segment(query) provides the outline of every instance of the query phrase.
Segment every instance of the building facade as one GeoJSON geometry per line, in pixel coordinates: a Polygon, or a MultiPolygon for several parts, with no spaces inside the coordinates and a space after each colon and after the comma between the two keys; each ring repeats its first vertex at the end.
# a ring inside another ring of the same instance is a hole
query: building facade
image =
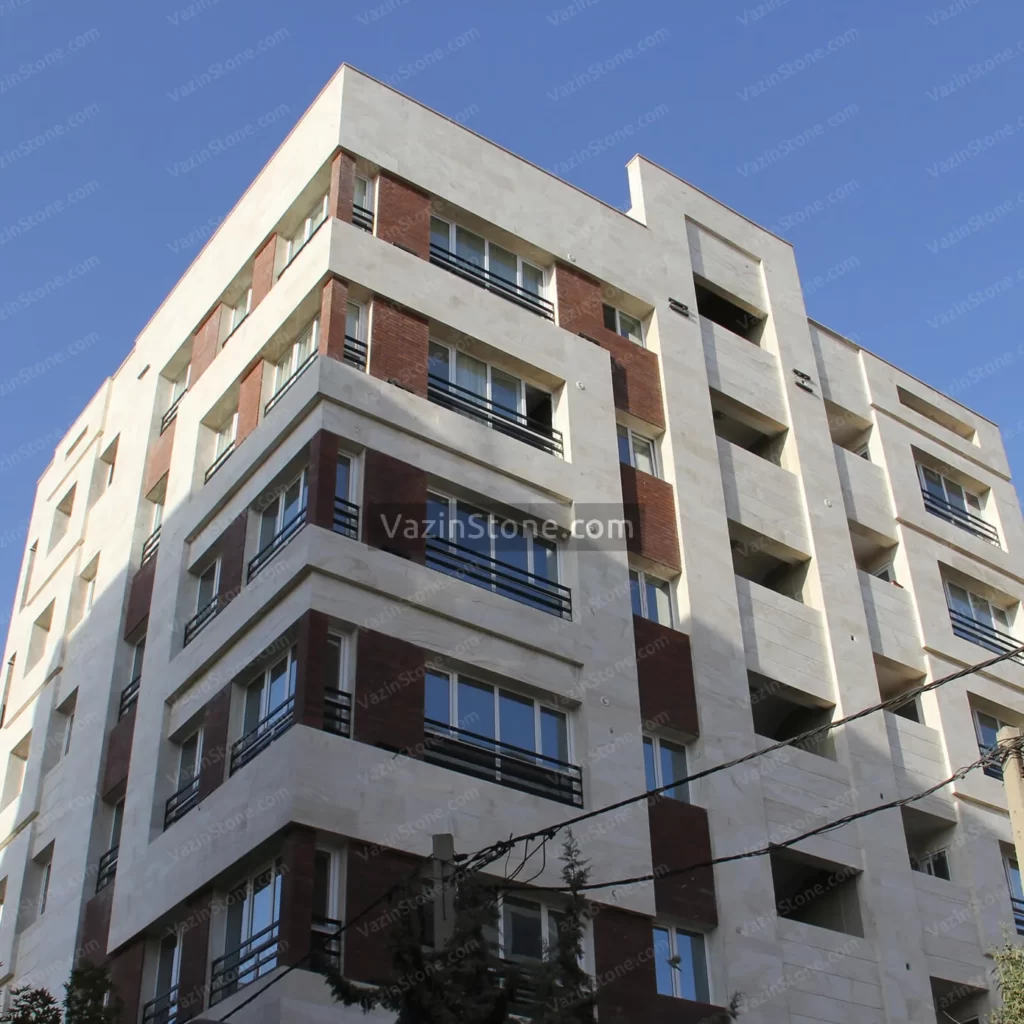
{"type": "MultiPolygon", "coordinates": [[[[1023,522],[996,426],[806,316],[792,247],[641,156],[628,163],[631,209],[620,212],[347,66],[336,74],[210,240],[60,444],[39,485],[5,653],[0,948],[5,988],[34,983],[58,992],[77,956],[109,963],[129,1021],[292,1021],[364,1019],[333,1005],[310,956],[335,956],[354,980],[383,979],[394,910],[386,901],[338,939],[337,927],[429,862],[435,835],[451,833],[458,854],[557,823],[844,716],[1013,646],[1024,570],[1023,522]]],[[[971,1021],[996,999],[988,953],[1024,913],[999,771],[989,769],[925,798],[760,856],[596,891],[585,959],[598,980],[600,1021],[701,1021],[738,994],[750,1023],[971,1021]]],[[[579,825],[593,882],[678,869],[786,840],[842,816],[927,789],[980,756],[1000,724],[1024,721],[1024,665],[1008,661],[853,724],[579,825]]],[[[557,895],[505,895],[498,938],[502,956],[530,959],[557,919],[557,895]]],[[[559,884],[557,840],[537,867],[535,886],[559,884]]],[[[524,850],[486,869],[499,878],[524,850]]]]}

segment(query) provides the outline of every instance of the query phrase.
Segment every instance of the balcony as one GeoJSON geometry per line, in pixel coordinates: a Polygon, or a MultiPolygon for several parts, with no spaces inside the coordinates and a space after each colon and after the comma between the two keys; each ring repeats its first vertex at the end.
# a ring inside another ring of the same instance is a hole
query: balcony
{"type": "Polygon", "coordinates": [[[119,847],[115,846],[102,855],[99,861],[97,875],[96,890],[97,894],[113,882],[116,874],[119,847]]]}
{"type": "Polygon", "coordinates": [[[247,582],[250,582],[305,525],[307,520],[307,508],[302,508],[249,562],[247,573],[247,582]]]}
{"type": "Polygon", "coordinates": [[[204,476],[204,483],[209,481],[228,459],[234,451],[236,446],[235,441],[232,441],[216,459],[206,472],[204,476]]]}
{"type": "Polygon", "coordinates": [[[160,433],[164,433],[170,425],[176,418],[179,405],[187,392],[187,388],[173,401],[171,405],[163,415],[161,420],[160,433]]]}
{"type": "MultiPolygon", "coordinates": [[[[1020,640],[983,622],[950,608],[949,611],[954,635],[998,654],[1015,650],[1023,645],[1020,640]]],[[[1019,654],[1010,659],[1024,666],[1024,654],[1019,654]]]]}
{"type": "Polygon", "coordinates": [[[922,488],[922,494],[926,511],[998,547],[1001,546],[998,532],[995,527],[982,518],[922,488]]]}
{"type": "Polygon", "coordinates": [[[1011,897],[1011,903],[1016,931],[1018,935],[1024,935],[1024,900],[1011,897]]]}
{"type": "Polygon", "coordinates": [[[268,714],[248,733],[232,744],[230,760],[230,775],[234,773],[254,759],[275,740],[285,733],[294,723],[295,696],[293,695],[268,714]]]}
{"type": "Polygon", "coordinates": [[[344,924],[339,920],[314,916],[311,935],[310,958],[310,968],[318,972],[329,966],[339,970],[341,963],[341,930],[344,924]]]}
{"type": "Polygon", "coordinates": [[[351,695],[343,691],[327,690],[324,695],[323,730],[329,733],[348,738],[351,734],[352,700],[351,695]]]}
{"type": "Polygon", "coordinates": [[[299,378],[317,358],[320,352],[314,350],[306,359],[288,378],[277,390],[265,405],[264,412],[264,416],[268,416],[271,411],[281,400],[299,378]]]}
{"type": "Polygon", "coordinates": [[[353,209],[352,222],[355,226],[372,233],[374,222],[374,214],[372,210],[355,203],[353,203],[353,209]]]}
{"type": "Polygon", "coordinates": [[[430,719],[425,719],[424,761],[471,776],[495,782],[506,787],[582,808],[582,772],[579,767],[557,759],[430,719]]]}
{"type": "Polygon", "coordinates": [[[219,614],[228,603],[227,599],[218,594],[192,617],[185,625],[183,646],[187,646],[206,626],[209,622],[219,614]]]}
{"type": "Polygon", "coordinates": [[[487,270],[470,260],[463,258],[443,247],[432,242],[430,246],[430,262],[479,286],[492,291],[504,298],[549,320],[554,320],[554,307],[552,302],[534,293],[499,275],[487,270]]]}
{"type": "Polygon", "coordinates": [[[359,506],[347,500],[336,497],[334,503],[333,521],[332,525],[333,531],[353,539],[357,539],[359,522],[359,506]]]}
{"type": "Polygon", "coordinates": [[[275,922],[245,941],[236,949],[213,961],[211,971],[209,1004],[212,1006],[244,986],[267,974],[277,966],[279,941],[279,922],[275,922]]]}
{"type": "Polygon", "coordinates": [[[178,1006],[179,990],[177,984],[164,993],[143,1005],[142,1024],[177,1024],[178,1018],[178,1006]]]}
{"type": "Polygon", "coordinates": [[[443,407],[469,416],[499,432],[505,434],[545,452],[564,458],[563,440],[561,432],[539,421],[534,420],[508,407],[487,399],[470,390],[434,374],[428,374],[428,396],[431,401],[443,407]]]}
{"type": "Polygon", "coordinates": [[[571,590],[565,586],[453,542],[435,537],[428,537],[426,543],[426,566],[477,586],[494,591],[519,603],[531,606],[547,613],[572,620],[571,590]]]}
{"type": "Polygon", "coordinates": [[[143,546],[140,567],[146,564],[156,555],[158,550],[160,541],[161,527],[158,526],[146,540],[143,546]]]}
{"type": "Polygon", "coordinates": [[[165,831],[186,814],[198,803],[199,791],[199,776],[197,775],[169,798],[165,806],[165,814],[164,827],[165,831]]]}
{"type": "Polygon", "coordinates": [[[131,680],[123,690],[120,697],[118,715],[118,721],[124,718],[137,701],[139,693],[141,681],[141,676],[138,676],[131,680]]]}

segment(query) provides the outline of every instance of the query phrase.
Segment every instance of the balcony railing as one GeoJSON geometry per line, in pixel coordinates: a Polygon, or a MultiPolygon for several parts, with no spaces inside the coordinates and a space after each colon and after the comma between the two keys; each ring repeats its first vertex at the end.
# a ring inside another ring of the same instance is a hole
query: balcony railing
{"type": "Polygon", "coordinates": [[[1018,935],[1024,935],[1024,900],[1011,897],[1011,903],[1013,912],[1016,931],[1018,935]]]}
{"type": "Polygon", "coordinates": [[[214,960],[212,964],[210,987],[210,1006],[214,1005],[240,988],[270,972],[277,966],[279,941],[279,922],[275,922],[245,941],[236,949],[214,960]]]}
{"type": "Polygon", "coordinates": [[[187,646],[209,622],[219,614],[227,604],[227,600],[218,594],[197,612],[185,625],[183,646],[187,646]]]}
{"type": "Polygon", "coordinates": [[[140,568],[153,558],[157,553],[159,547],[161,531],[161,527],[159,525],[151,534],[144,543],[141,557],[140,568]]]}
{"type": "Polygon", "coordinates": [[[476,263],[452,252],[446,248],[435,243],[430,244],[430,262],[460,276],[550,320],[554,320],[554,307],[552,302],[493,272],[487,270],[476,263]]]}
{"type": "Polygon", "coordinates": [[[426,565],[475,585],[494,591],[515,601],[563,618],[572,619],[571,592],[568,587],[453,542],[429,536],[426,543],[426,565]]]}
{"type": "Polygon", "coordinates": [[[935,515],[996,546],[1000,546],[1000,541],[997,529],[984,519],[933,494],[926,489],[922,489],[922,494],[926,510],[935,515]]]}
{"type": "MultiPolygon", "coordinates": [[[[999,654],[1014,650],[1022,646],[1022,642],[1016,638],[999,630],[984,622],[950,608],[950,616],[954,635],[999,654]]],[[[1010,659],[1020,664],[1024,664],[1024,654],[1019,654],[1010,659]]]]}
{"type": "Polygon", "coordinates": [[[373,232],[374,216],[373,211],[360,205],[353,203],[353,210],[352,223],[356,226],[364,230],[373,232]]]}
{"type": "Polygon", "coordinates": [[[230,761],[230,775],[234,773],[255,758],[294,724],[295,695],[293,695],[269,713],[249,732],[232,745],[230,761]]]}
{"type": "Polygon", "coordinates": [[[323,730],[344,737],[349,737],[351,733],[352,698],[350,694],[342,691],[332,690],[325,690],[324,697],[323,730]]]}
{"type": "Polygon", "coordinates": [[[425,719],[424,759],[430,763],[450,768],[461,773],[496,782],[507,787],[582,808],[582,772],[579,767],[548,756],[433,720],[425,719]]]}
{"type": "Polygon", "coordinates": [[[177,416],[178,408],[188,389],[186,389],[175,399],[163,415],[161,421],[160,433],[163,434],[177,416]]]}
{"type": "Polygon", "coordinates": [[[333,531],[354,539],[358,536],[359,518],[359,506],[345,499],[336,497],[334,501],[333,524],[333,531]]]}
{"type": "Polygon", "coordinates": [[[247,580],[249,583],[304,526],[307,520],[307,511],[304,507],[287,523],[274,536],[249,562],[247,573],[247,580]]]}
{"type": "Polygon", "coordinates": [[[114,846],[100,857],[98,866],[96,888],[97,893],[109,885],[113,882],[116,874],[119,846],[114,846]]]}
{"type": "Polygon", "coordinates": [[[344,351],[343,355],[344,361],[362,370],[366,369],[367,347],[367,343],[353,336],[346,334],[344,338],[344,351]]]}
{"type": "Polygon", "coordinates": [[[493,429],[548,453],[563,457],[563,441],[561,432],[537,420],[532,419],[508,407],[487,399],[470,390],[435,374],[428,374],[428,396],[431,401],[444,407],[467,415],[489,426],[493,429]]]}
{"type": "Polygon", "coordinates": [[[180,819],[198,803],[200,777],[197,775],[169,798],[165,806],[164,830],[168,828],[180,819]]]}
{"type": "Polygon", "coordinates": [[[141,682],[141,676],[137,676],[129,682],[123,690],[120,696],[118,716],[119,721],[125,717],[138,698],[141,682]]]}
{"type": "Polygon", "coordinates": [[[277,390],[266,404],[264,411],[264,416],[268,415],[295,383],[310,365],[317,359],[319,352],[314,350],[305,360],[288,378],[277,390]]]}
{"type": "Polygon", "coordinates": [[[178,1007],[179,987],[177,985],[143,1005],[142,1024],[177,1024],[178,1016],[178,1007]]]}
{"type": "Polygon", "coordinates": [[[342,922],[334,919],[314,916],[312,924],[310,955],[310,969],[320,972],[329,966],[339,969],[341,965],[341,934],[342,922]]]}
{"type": "Polygon", "coordinates": [[[234,452],[236,445],[234,439],[215,460],[206,472],[204,476],[204,483],[209,481],[234,452]]]}

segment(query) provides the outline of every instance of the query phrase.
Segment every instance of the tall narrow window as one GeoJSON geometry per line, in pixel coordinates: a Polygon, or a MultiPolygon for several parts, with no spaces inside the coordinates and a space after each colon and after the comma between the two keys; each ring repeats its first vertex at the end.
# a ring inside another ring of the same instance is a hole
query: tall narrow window
{"type": "MultiPolygon", "coordinates": [[[[158,1001],[162,997],[166,997],[178,986],[180,974],[181,945],[179,932],[176,930],[161,937],[158,955],[154,996],[158,1001]]],[[[153,1016],[153,1021],[166,1020],[169,1024],[176,1019],[177,1000],[175,996],[164,1005],[159,1004],[153,1008],[158,1012],[153,1016]],[[161,1011],[166,1011],[164,1017],[160,1016],[161,1011]]]]}
{"type": "Polygon", "coordinates": [[[52,845],[44,855],[44,860],[37,862],[39,873],[38,916],[42,916],[46,911],[49,900],[52,866],[53,849],[52,845]]]}
{"type": "Polygon", "coordinates": [[[278,493],[264,509],[260,516],[259,551],[263,552],[290,528],[297,527],[306,508],[307,498],[307,482],[306,473],[304,469],[300,474],[278,493]]]}
{"type": "Polygon", "coordinates": [[[215,962],[211,980],[211,1003],[215,1003],[243,986],[272,971],[277,965],[281,891],[281,863],[277,862],[231,890],[226,917],[224,956],[215,962]]]}
{"type": "Polygon", "coordinates": [[[604,327],[643,347],[644,343],[642,324],[640,320],[609,305],[605,304],[603,308],[604,327]]]}
{"type": "Polygon", "coordinates": [[[374,207],[374,190],[371,182],[363,176],[356,176],[354,184],[353,205],[353,222],[358,226],[372,231],[374,207]]]}
{"type": "Polygon", "coordinates": [[[315,318],[300,334],[296,341],[290,345],[275,367],[274,392],[275,396],[301,371],[318,351],[319,318],[315,318]]]}
{"type": "Polygon", "coordinates": [[[289,264],[307,243],[327,218],[328,204],[328,195],[324,194],[311,208],[304,217],[297,231],[288,242],[287,261],[289,264]]]}
{"type": "MultiPolygon", "coordinates": [[[[643,740],[646,784],[648,790],[659,789],[676,780],[685,779],[688,773],[685,748],[660,738],[644,736],[643,740]]],[[[689,801],[688,786],[686,782],[664,791],[663,796],[685,802],[689,801]]]]}
{"type": "Polygon", "coordinates": [[[296,657],[297,651],[293,646],[286,655],[275,662],[246,688],[242,733],[243,738],[259,730],[263,731],[271,729],[290,712],[295,689],[297,666],[296,657]]]}
{"type": "Polygon", "coordinates": [[[239,328],[251,311],[252,287],[248,286],[239,300],[230,308],[229,325],[229,335],[239,328]]]}
{"type": "Polygon", "coordinates": [[[200,771],[202,743],[202,731],[198,730],[183,740],[180,746],[177,779],[177,788],[179,792],[198,778],[200,771]]]}
{"type": "Polygon", "coordinates": [[[69,527],[75,499],[76,486],[72,486],[65,494],[56,507],[52,524],[48,550],[52,550],[66,534],[69,527]]]}
{"type": "Polygon", "coordinates": [[[703,1003],[710,1002],[704,939],[702,935],[676,928],[655,926],[653,930],[653,946],[655,962],[657,993],[703,1003]]]}
{"type": "Polygon", "coordinates": [[[220,561],[218,559],[199,576],[198,583],[196,609],[197,613],[207,609],[213,602],[217,595],[219,580],[220,561]]]}
{"type": "Polygon", "coordinates": [[[652,476],[658,476],[654,441],[636,433],[630,428],[620,425],[617,428],[619,462],[631,466],[652,476]]]}
{"type": "Polygon", "coordinates": [[[646,573],[629,569],[630,588],[633,614],[667,626],[673,626],[673,618],[670,586],[667,581],[661,580],[646,573]]]}

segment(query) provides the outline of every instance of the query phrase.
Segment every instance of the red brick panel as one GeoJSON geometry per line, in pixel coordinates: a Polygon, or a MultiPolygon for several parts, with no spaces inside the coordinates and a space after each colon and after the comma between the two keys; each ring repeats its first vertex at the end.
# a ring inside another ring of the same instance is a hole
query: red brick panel
{"type": "Polygon", "coordinates": [[[88,961],[96,965],[101,965],[106,962],[107,945],[114,886],[108,886],[87,901],[85,906],[78,938],[77,955],[79,959],[88,961]]]}
{"type": "Polygon", "coordinates": [[[429,196],[408,184],[381,171],[378,180],[376,231],[379,238],[406,248],[425,260],[429,258],[431,204],[429,196]]]}
{"type": "Polygon", "coordinates": [[[620,462],[620,469],[624,514],[631,527],[627,539],[628,551],[675,570],[681,569],[674,492],[671,484],[620,462]]]}
{"type": "Polygon", "coordinates": [[[635,615],[633,621],[641,714],[644,720],[661,727],[676,730],[695,737],[699,732],[695,686],[689,637],[676,630],[635,615]]]}
{"type": "Polygon", "coordinates": [[[603,300],[600,284],[592,278],[562,263],[557,263],[555,275],[558,321],[560,326],[574,333],[584,333],[596,338],[598,329],[603,329],[603,300]]]}
{"type": "Polygon", "coordinates": [[[226,528],[219,542],[220,555],[221,559],[218,594],[222,601],[228,602],[234,599],[240,592],[245,564],[245,543],[248,512],[243,512],[226,528]]]}
{"type": "Polygon", "coordinates": [[[280,964],[289,965],[297,963],[309,954],[312,927],[314,871],[317,837],[316,830],[306,827],[292,826],[285,837],[282,850],[282,879],[280,925],[280,964]]]}
{"type": "Polygon", "coordinates": [[[149,495],[156,486],[169,472],[177,419],[175,418],[167,428],[153,440],[147,453],[146,463],[143,486],[143,496],[149,495]]]}
{"type": "Polygon", "coordinates": [[[212,896],[207,893],[194,897],[187,909],[186,918],[182,926],[179,977],[179,995],[177,1020],[182,1023],[199,1015],[203,1008],[205,999],[207,976],[210,961],[209,936],[212,907],[212,896]]]}
{"type": "Polygon", "coordinates": [[[222,688],[206,705],[203,720],[202,753],[201,757],[198,799],[202,801],[223,783],[227,758],[231,697],[231,683],[222,688]]]}
{"type": "Polygon", "coordinates": [[[325,674],[328,645],[328,618],[322,612],[309,611],[299,620],[296,639],[297,657],[295,705],[295,722],[319,729],[323,727],[324,693],[327,682],[325,674]]]}
{"type": "Polygon", "coordinates": [[[376,296],[372,302],[372,330],[369,371],[375,377],[392,382],[423,397],[427,397],[427,384],[429,337],[429,325],[427,320],[402,307],[376,296]]]}
{"type": "Polygon", "coordinates": [[[142,994],[142,984],[146,943],[144,939],[138,939],[120,950],[110,961],[110,975],[113,986],[121,1002],[120,1024],[134,1024],[138,1020],[142,994]]]}
{"type": "MultiPolygon", "coordinates": [[[[344,937],[344,976],[351,980],[371,983],[385,981],[393,976],[392,953],[392,937],[398,921],[401,901],[409,899],[411,892],[400,889],[347,930],[344,937]]],[[[346,910],[348,918],[354,918],[390,890],[410,877],[417,866],[423,863],[420,859],[389,849],[354,842],[349,844],[349,855],[347,859],[346,910]]]]}
{"type": "Polygon", "coordinates": [[[192,351],[190,379],[190,387],[194,385],[213,361],[217,354],[219,343],[221,315],[222,308],[219,304],[195,333],[192,351]]]}
{"type": "MultiPolygon", "coordinates": [[[[703,808],[673,798],[654,798],[648,806],[652,855],[655,873],[704,863],[712,857],[707,811],[703,808]]],[[[680,874],[655,879],[655,901],[657,913],[712,927],[718,924],[713,868],[703,867],[680,874]]]]}
{"type": "Polygon", "coordinates": [[[124,637],[129,638],[140,628],[149,615],[151,604],[157,559],[152,557],[133,575],[129,588],[125,614],[124,637]]]}
{"type": "Polygon", "coordinates": [[[415,755],[422,751],[424,735],[424,690],[425,650],[403,640],[360,627],[357,642],[353,736],[358,741],[415,755]]]}
{"type": "Polygon", "coordinates": [[[344,342],[346,330],[348,291],[348,284],[339,278],[331,277],[324,284],[322,292],[318,346],[320,355],[340,361],[344,359],[344,342]]]}
{"type": "Polygon", "coordinates": [[[381,549],[422,564],[425,560],[425,530],[427,491],[427,476],[422,469],[379,452],[367,450],[364,459],[363,507],[361,511],[363,540],[367,545],[381,549]]]}
{"type": "Polygon", "coordinates": [[[137,704],[135,701],[126,715],[113,726],[108,736],[101,795],[108,803],[115,803],[124,795],[128,777],[137,704]]]}
{"type": "Polygon", "coordinates": [[[236,445],[241,443],[258,425],[261,408],[263,377],[265,362],[260,358],[243,376],[240,384],[236,436],[236,445]]]}
{"type": "Polygon", "coordinates": [[[274,273],[278,238],[276,234],[271,236],[257,253],[254,259],[254,263],[252,287],[251,308],[255,309],[270,291],[274,283],[274,273]]]}
{"type": "Polygon", "coordinates": [[[311,439],[309,460],[307,506],[307,522],[329,530],[333,529],[334,506],[339,448],[339,437],[327,431],[320,431],[311,439]]]}
{"type": "Polygon", "coordinates": [[[602,906],[593,923],[596,974],[598,982],[597,1000],[598,1016],[602,1024],[722,1024],[727,1020],[721,1008],[658,994],[653,953],[652,920],[618,909],[602,906]]]}
{"type": "Polygon", "coordinates": [[[328,207],[328,216],[350,223],[352,219],[352,211],[355,177],[355,157],[340,150],[332,160],[328,207]]]}

